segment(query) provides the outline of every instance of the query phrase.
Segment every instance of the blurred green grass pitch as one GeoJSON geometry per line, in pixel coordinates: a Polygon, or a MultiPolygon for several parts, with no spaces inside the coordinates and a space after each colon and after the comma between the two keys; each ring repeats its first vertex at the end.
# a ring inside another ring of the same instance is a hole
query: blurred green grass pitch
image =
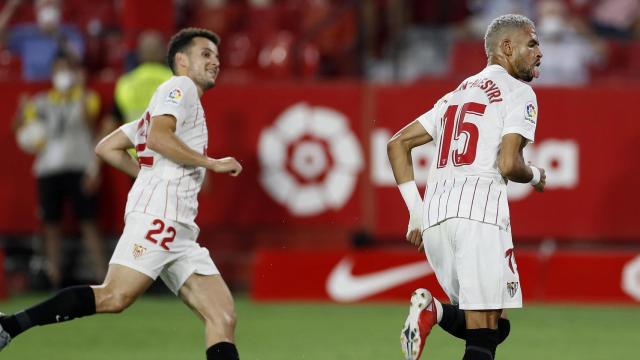
{"type": "MultiPolygon", "coordinates": [[[[242,360],[324,360],[328,359],[355,360],[374,359],[386,360],[401,359],[399,335],[409,304],[372,304],[342,305],[319,303],[255,303],[243,296],[236,296],[238,317],[237,340],[242,360]]],[[[179,299],[169,296],[145,296],[120,315],[99,315],[62,324],[36,328],[19,337],[0,354],[3,359],[96,360],[132,359],[140,360],[179,359],[205,359],[202,324],[179,299]]],[[[637,357],[640,341],[640,306],[529,305],[523,310],[511,311],[512,332],[505,344],[498,349],[497,359],[560,359],[564,360],[607,359],[631,359],[637,357]]],[[[463,342],[436,328],[429,338],[423,359],[462,359],[463,342]]],[[[44,299],[46,294],[14,297],[0,304],[0,312],[11,313],[44,299]]]]}

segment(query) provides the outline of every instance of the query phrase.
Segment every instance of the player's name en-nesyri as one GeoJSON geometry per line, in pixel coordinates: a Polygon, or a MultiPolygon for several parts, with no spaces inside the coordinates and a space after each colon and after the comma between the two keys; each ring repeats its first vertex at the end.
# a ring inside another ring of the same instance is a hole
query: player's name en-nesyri
{"type": "Polygon", "coordinates": [[[473,87],[477,87],[484,91],[489,101],[489,103],[500,102],[504,99],[501,98],[501,92],[499,88],[495,82],[487,78],[477,79],[473,81],[464,81],[454,92],[465,90],[473,87]]]}

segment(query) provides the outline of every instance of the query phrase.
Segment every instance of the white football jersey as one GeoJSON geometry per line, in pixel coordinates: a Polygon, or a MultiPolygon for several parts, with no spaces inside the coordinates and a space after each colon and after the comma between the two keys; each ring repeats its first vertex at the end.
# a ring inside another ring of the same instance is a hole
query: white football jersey
{"type": "Polygon", "coordinates": [[[173,115],[176,119],[176,136],[193,150],[205,154],[208,142],[208,133],[203,108],[200,102],[196,86],[192,80],[185,76],[174,76],[158,87],[141,119],[124,125],[120,128],[129,138],[137,150],[140,171],[129,193],[125,213],[136,212],[144,213],[184,223],[193,223],[197,214],[198,202],[197,197],[207,171],[202,167],[184,166],[168,159],[146,147],[148,129],[152,117],[162,115],[173,115]]]}
{"type": "Polygon", "coordinates": [[[423,224],[426,229],[450,218],[466,218],[497,225],[506,230],[510,227],[505,181],[498,171],[497,162],[502,137],[509,133],[517,133],[533,143],[538,110],[535,94],[530,86],[510,76],[504,68],[498,65],[490,65],[479,73],[464,80],[457,88],[440,99],[432,109],[417,119],[431,136],[436,147],[436,154],[430,171],[424,199],[423,224]]]}

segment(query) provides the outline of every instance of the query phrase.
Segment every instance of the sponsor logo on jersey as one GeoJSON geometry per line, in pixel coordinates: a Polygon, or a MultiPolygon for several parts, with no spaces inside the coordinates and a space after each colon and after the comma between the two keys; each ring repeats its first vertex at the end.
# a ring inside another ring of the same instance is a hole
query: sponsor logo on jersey
{"type": "Polygon", "coordinates": [[[528,102],[525,107],[525,119],[530,122],[534,124],[536,123],[537,115],[537,110],[535,104],[532,102],[528,102]]]}
{"type": "Polygon", "coordinates": [[[513,298],[517,292],[518,291],[519,283],[517,282],[509,282],[506,284],[509,295],[513,298]]]}
{"type": "Polygon", "coordinates": [[[138,244],[134,244],[133,250],[132,252],[134,259],[136,259],[143,255],[147,250],[146,248],[138,244]]]}
{"type": "Polygon", "coordinates": [[[303,217],[317,215],[329,210],[337,210],[342,208],[353,194],[359,174],[363,167],[364,160],[359,142],[350,128],[348,119],[344,114],[327,107],[313,107],[303,103],[298,103],[289,107],[277,117],[273,125],[263,130],[258,141],[258,155],[261,169],[260,182],[265,191],[271,196],[273,200],[287,208],[294,215],[303,217]]]}
{"type": "Polygon", "coordinates": [[[179,105],[183,97],[183,95],[182,91],[178,88],[173,88],[169,93],[166,100],[166,103],[170,104],[179,105]]]}

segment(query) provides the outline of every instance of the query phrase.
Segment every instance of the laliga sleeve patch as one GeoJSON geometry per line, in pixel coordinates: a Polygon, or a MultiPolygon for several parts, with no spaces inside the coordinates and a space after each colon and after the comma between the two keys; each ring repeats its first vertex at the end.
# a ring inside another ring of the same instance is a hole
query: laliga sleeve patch
{"type": "Polygon", "coordinates": [[[166,104],[178,105],[181,103],[183,96],[183,92],[182,90],[178,88],[174,88],[169,92],[165,101],[166,104]]]}
{"type": "Polygon", "coordinates": [[[537,113],[538,115],[537,109],[534,103],[532,102],[527,102],[525,108],[525,119],[533,124],[536,124],[537,118],[537,113]]]}

